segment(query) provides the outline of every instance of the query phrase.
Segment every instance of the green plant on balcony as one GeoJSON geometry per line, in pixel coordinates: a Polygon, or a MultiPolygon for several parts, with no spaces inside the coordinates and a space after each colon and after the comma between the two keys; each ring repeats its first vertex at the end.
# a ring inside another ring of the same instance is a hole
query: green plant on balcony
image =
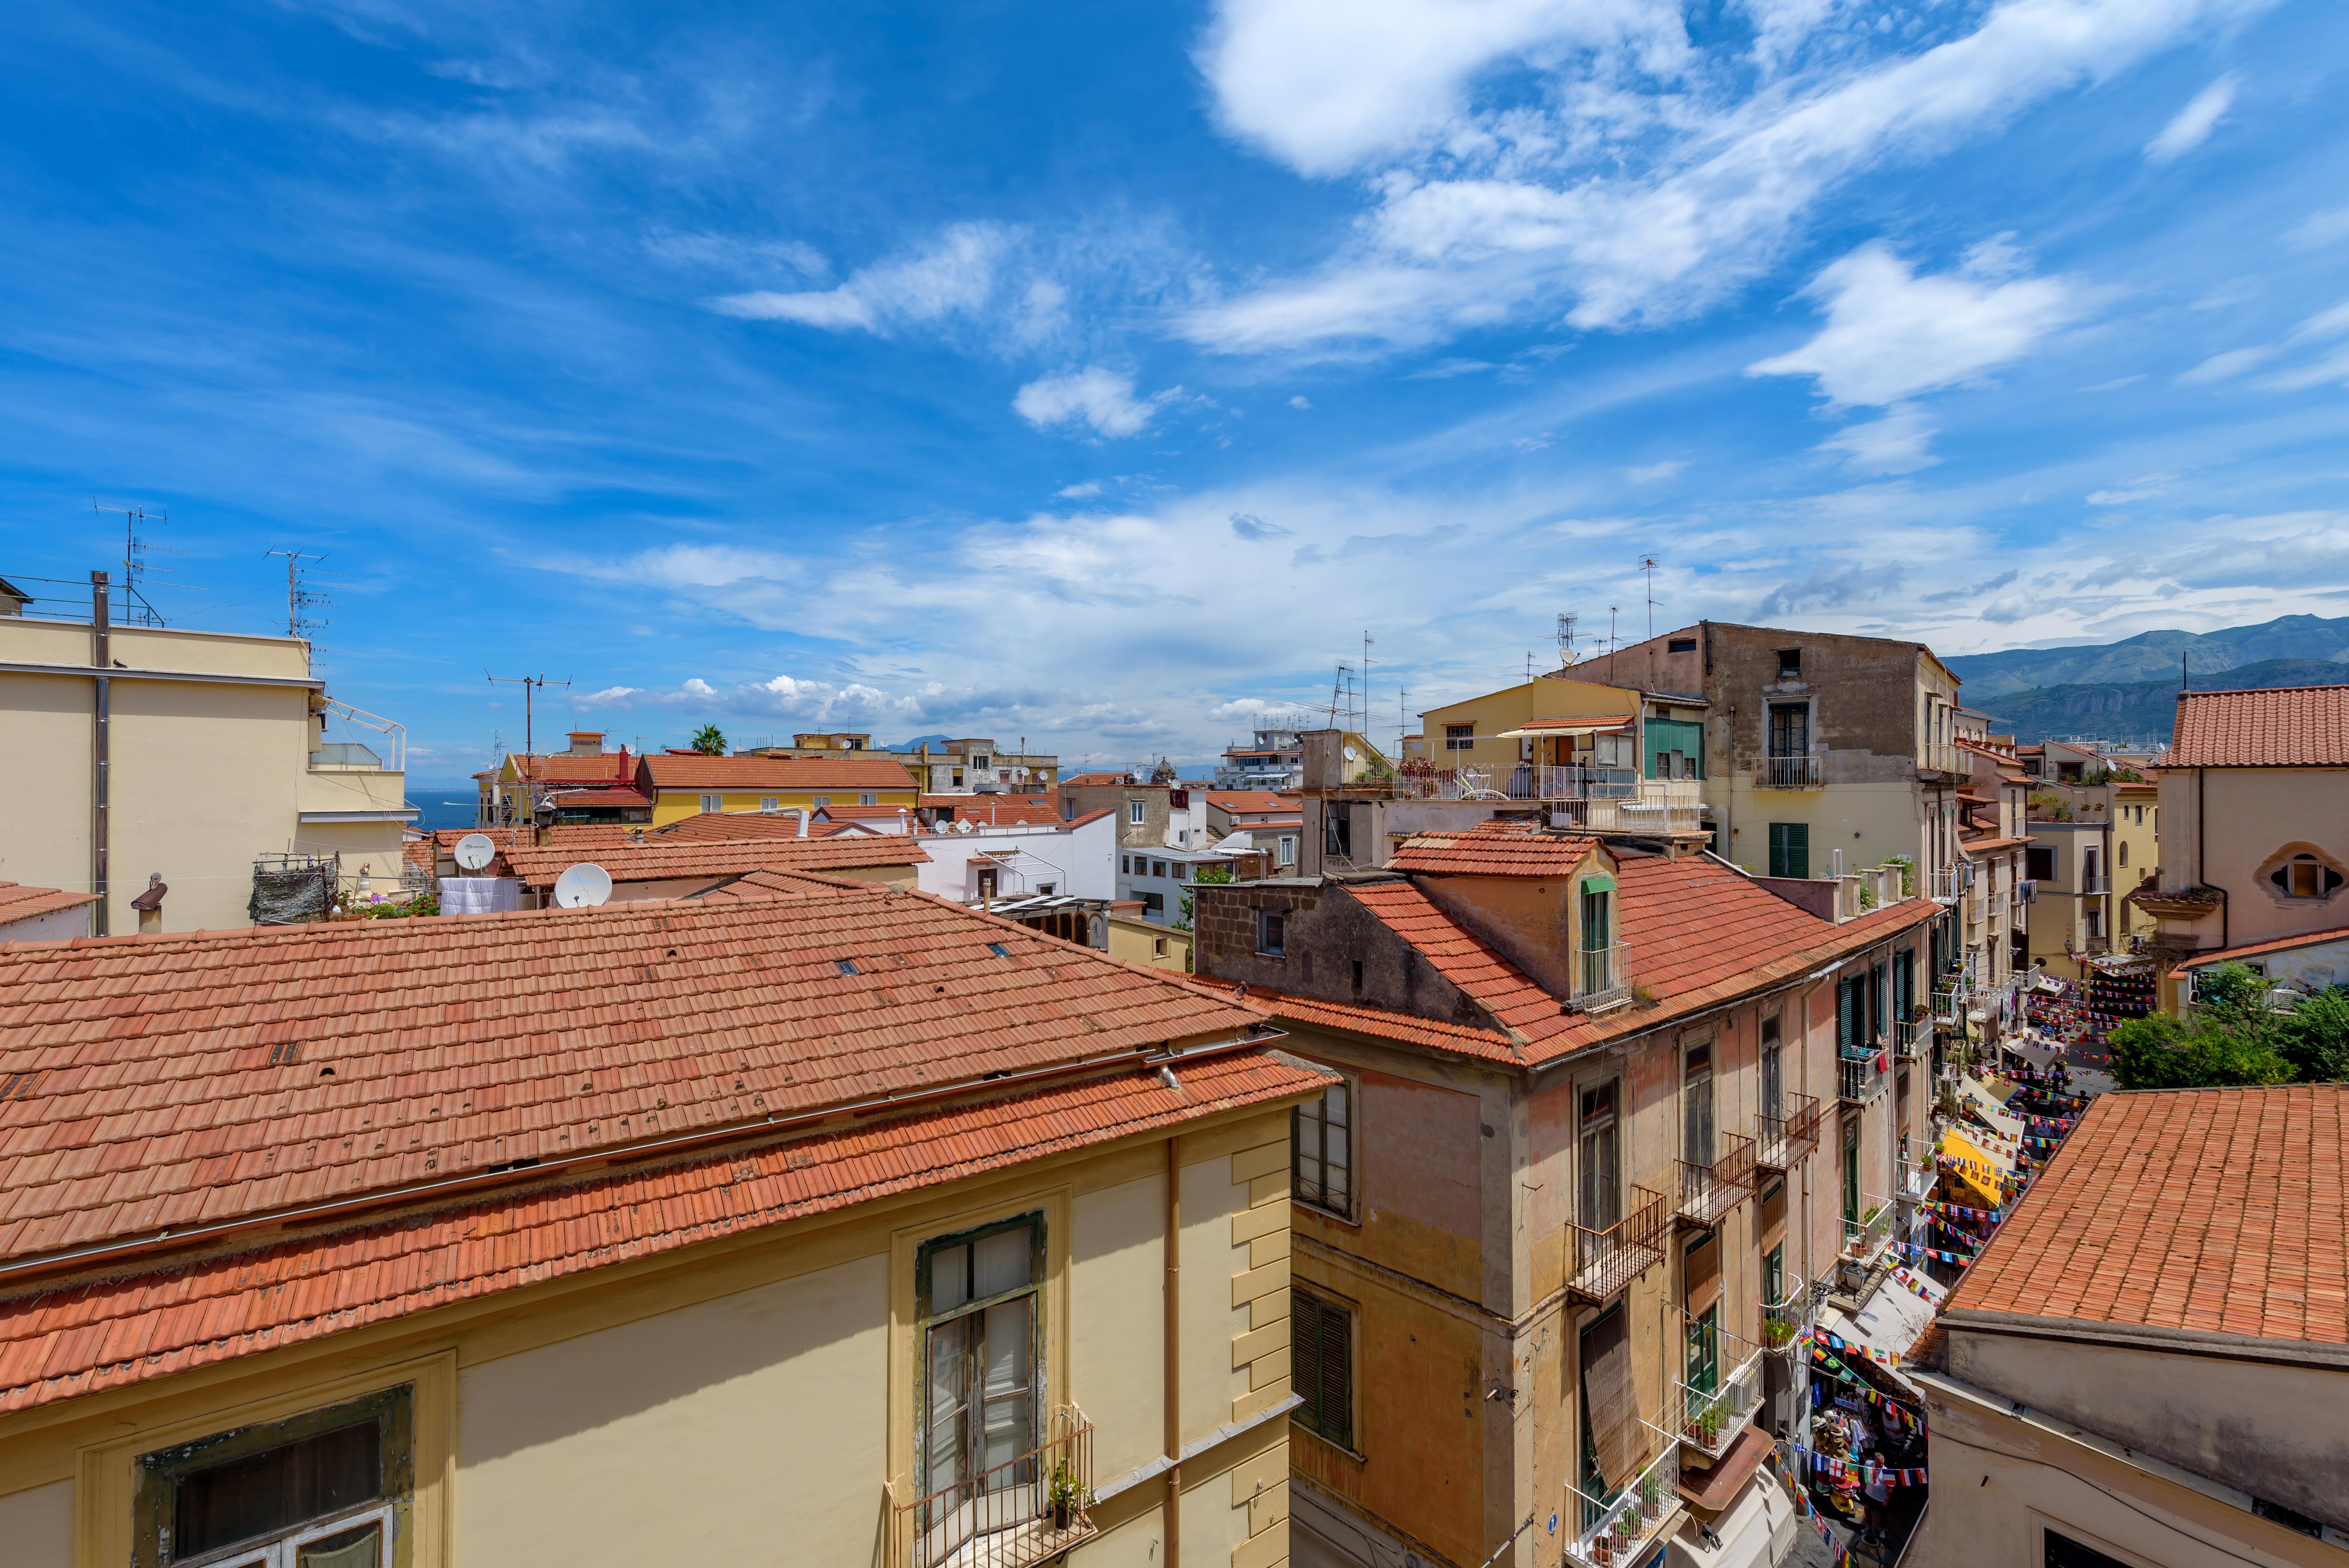
{"type": "Polygon", "coordinates": [[[1708,1449],[1717,1443],[1721,1432],[1722,1418],[1718,1396],[1707,1396],[1689,1412],[1684,1423],[1686,1435],[1708,1449]]]}
{"type": "Polygon", "coordinates": [[[1050,1484],[1048,1497],[1054,1531],[1067,1531],[1080,1513],[1096,1501],[1092,1491],[1075,1478],[1065,1460],[1055,1467],[1050,1484]]]}
{"type": "Polygon", "coordinates": [[[1658,1517],[1661,1510],[1661,1478],[1651,1469],[1641,1476],[1640,1482],[1640,1495],[1641,1512],[1650,1522],[1658,1517]]]}
{"type": "Polygon", "coordinates": [[[1791,1316],[1775,1311],[1765,1312],[1763,1323],[1764,1339],[1770,1348],[1779,1348],[1790,1342],[1795,1334],[1795,1325],[1791,1316]]]}

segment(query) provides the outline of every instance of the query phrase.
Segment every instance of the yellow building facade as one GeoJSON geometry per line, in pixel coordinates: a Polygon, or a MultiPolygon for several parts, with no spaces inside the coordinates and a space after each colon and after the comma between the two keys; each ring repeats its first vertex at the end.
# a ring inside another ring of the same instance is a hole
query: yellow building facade
{"type": "Polygon", "coordinates": [[[636,775],[638,790],[652,801],[652,824],[661,826],[705,812],[774,811],[834,806],[901,807],[911,814],[919,804],[919,788],[903,765],[885,756],[784,758],[692,756],[664,754],[643,758],[636,775]]]}

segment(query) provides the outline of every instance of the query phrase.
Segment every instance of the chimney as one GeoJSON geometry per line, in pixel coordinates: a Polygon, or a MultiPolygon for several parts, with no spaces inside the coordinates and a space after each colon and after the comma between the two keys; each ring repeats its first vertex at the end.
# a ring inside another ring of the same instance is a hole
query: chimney
{"type": "Polygon", "coordinates": [[[140,933],[160,933],[162,929],[160,913],[162,902],[169,890],[158,872],[150,872],[148,889],[131,901],[131,907],[138,912],[140,933]]]}
{"type": "Polygon", "coordinates": [[[604,732],[574,731],[568,732],[569,756],[600,756],[603,749],[604,732]]]}
{"type": "Polygon", "coordinates": [[[809,822],[811,809],[807,807],[798,808],[797,830],[797,837],[803,839],[808,837],[809,822]]]}

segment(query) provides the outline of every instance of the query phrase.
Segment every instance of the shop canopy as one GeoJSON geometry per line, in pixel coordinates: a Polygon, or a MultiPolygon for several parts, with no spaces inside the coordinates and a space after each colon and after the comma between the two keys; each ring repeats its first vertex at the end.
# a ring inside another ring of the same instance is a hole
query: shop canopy
{"type": "Polygon", "coordinates": [[[1520,727],[1495,736],[1497,739],[1626,733],[1632,727],[1636,715],[1581,716],[1567,717],[1528,719],[1520,727]]]}

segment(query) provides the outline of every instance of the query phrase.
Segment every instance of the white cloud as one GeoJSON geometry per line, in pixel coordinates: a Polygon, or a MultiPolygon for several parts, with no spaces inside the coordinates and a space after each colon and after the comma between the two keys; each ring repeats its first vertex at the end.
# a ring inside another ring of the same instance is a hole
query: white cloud
{"type": "MultiPolygon", "coordinates": [[[[949,226],[924,249],[861,269],[832,290],[787,293],[762,291],[724,296],[713,303],[720,312],[750,319],[784,320],[831,330],[859,330],[885,334],[903,325],[935,323],[954,315],[974,313],[988,303],[995,293],[999,268],[1011,240],[1010,231],[991,223],[967,223],[949,226]]],[[[1047,296],[1045,304],[1056,310],[1060,300],[1047,296]]],[[[1038,303],[1031,289],[1030,306],[1038,303]]]]}
{"type": "Polygon", "coordinates": [[[2349,236],[2349,206],[2315,213],[2285,234],[2286,242],[2295,249],[2313,249],[2327,246],[2349,236]]]}
{"type": "Polygon", "coordinates": [[[2345,303],[2309,317],[2292,335],[2291,342],[2299,343],[2349,334],[2349,303],[2345,303]]]}
{"type": "Polygon", "coordinates": [[[2089,493],[2085,498],[2089,504],[2100,507],[2120,506],[2156,497],[2167,492],[2176,481],[2177,475],[2161,473],[2146,475],[2121,486],[2099,490],[2089,493]]]}
{"type": "Polygon", "coordinates": [[[2237,78],[2231,72],[2212,82],[2184,107],[2144,149],[2147,161],[2158,165],[2168,164],[2201,144],[2212,133],[2232,104],[2237,92],[2237,78]]]}
{"type": "Polygon", "coordinates": [[[1299,410],[1310,410],[1312,406],[1309,399],[1300,394],[1288,398],[1288,406],[1292,408],[1299,410]]]}
{"type": "Polygon", "coordinates": [[[2182,385],[2206,384],[2231,377],[2271,356],[2275,351],[2272,346],[2256,346],[2218,353],[2176,377],[2174,380],[2182,385]]]}
{"type": "Polygon", "coordinates": [[[1056,492],[1057,497],[1061,499],[1081,500],[1097,497],[1102,493],[1102,487],[1099,482],[1087,481],[1068,486],[1056,492]]]}
{"type": "Polygon", "coordinates": [[[1805,292],[1826,303],[1827,326],[1803,347],[1749,366],[1751,375],[1808,375],[1816,377],[1833,405],[1889,405],[1930,390],[1956,385],[2020,357],[2044,335],[2075,318],[2081,304],[2077,291],[2061,278],[2020,278],[1997,284],[1955,273],[1919,277],[1884,245],[1870,242],[1826,268],[1805,292]]]}
{"type": "Polygon", "coordinates": [[[1937,431],[1913,405],[1896,404],[1877,419],[1850,425],[1821,445],[1820,450],[1839,455],[1852,471],[1870,475],[1901,475],[1938,464],[1940,459],[1930,452],[1930,439],[1937,431]]]}
{"type": "Polygon", "coordinates": [[[1892,60],[1854,33],[1838,57],[1858,63],[1761,84],[1741,98],[1612,86],[1601,67],[1640,36],[1645,7],[1596,5],[1571,34],[1548,6],[1496,6],[1464,11],[1459,48],[1420,36],[1421,6],[1324,6],[1290,3],[1227,6],[1203,59],[1226,119],[1305,172],[1334,172],[1385,149],[1442,142],[1371,179],[1371,203],[1347,245],[1313,275],[1264,285],[1191,310],[1176,329],[1201,346],[1234,354],[1422,345],[1543,309],[1586,328],[1667,321],[1692,314],[1762,272],[1795,236],[1807,212],[1848,178],[1882,162],[1930,159],[1991,131],[2052,94],[2108,78],[2211,20],[2261,8],[2270,0],[2006,0],[1971,33],[1892,60]],[[1476,69],[1520,57],[1539,77],[1541,101],[1473,102],[1476,69]],[[1426,69],[1401,64],[1350,95],[1321,85],[1336,62],[1431,49],[1426,69]],[[1393,43],[1360,40],[1398,15],[1411,24],[1393,43]]]}
{"type": "Polygon", "coordinates": [[[1671,459],[1650,465],[1630,467],[1624,470],[1624,477],[1633,484],[1647,484],[1670,480],[1684,470],[1688,465],[1686,459],[1671,459]]]}
{"type": "Polygon", "coordinates": [[[1081,423],[1102,436],[1119,438],[1137,435],[1146,428],[1158,407],[1181,393],[1177,387],[1141,399],[1136,397],[1133,376],[1095,366],[1030,382],[1019,388],[1013,401],[1014,409],[1039,430],[1081,423]]]}

